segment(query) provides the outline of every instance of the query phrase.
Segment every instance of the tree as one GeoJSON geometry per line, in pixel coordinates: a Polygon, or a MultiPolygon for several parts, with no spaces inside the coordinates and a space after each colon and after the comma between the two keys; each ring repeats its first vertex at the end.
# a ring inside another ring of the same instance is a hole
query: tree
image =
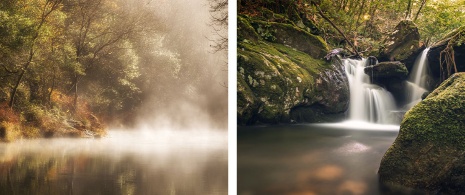
{"type": "Polygon", "coordinates": [[[228,47],[228,37],[227,33],[228,23],[228,1],[226,0],[209,0],[210,6],[211,19],[212,23],[211,25],[217,37],[217,38],[213,39],[214,45],[211,47],[213,47],[215,51],[226,51],[227,53],[228,47]]]}
{"type": "MultiPolygon", "coordinates": [[[[44,2],[40,2],[42,1],[37,2],[39,9],[39,19],[34,27],[34,32],[31,38],[29,48],[28,55],[26,60],[19,71],[19,75],[14,85],[10,96],[9,107],[12,108],[14,104],[16,94],[19,86],[26,72],[32,61],[35,54],[35,45],[36,41],[39,37],[41,35],[41,31],[43,27],[46,23],[49,16],[54,12],[59,9],[61,4],[62,0],[47,0],[44,2]]],[[[30,11],[36,11],[35,9],[30,11]]],[[[27,9],[26,7],[26,11],[28,11],[27,9]]]]}

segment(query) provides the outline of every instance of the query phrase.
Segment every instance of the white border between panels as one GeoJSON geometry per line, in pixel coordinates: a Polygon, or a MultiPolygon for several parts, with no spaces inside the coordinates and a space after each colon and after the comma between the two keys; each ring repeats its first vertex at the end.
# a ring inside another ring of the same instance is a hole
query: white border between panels
{"type": "Polygon", "coordinates": [[[228,194],[233,195],[237,194],[237,117],[237,73],[237,32],[237,0],[229,0],[228,5],[228,73],[228,194]]]}

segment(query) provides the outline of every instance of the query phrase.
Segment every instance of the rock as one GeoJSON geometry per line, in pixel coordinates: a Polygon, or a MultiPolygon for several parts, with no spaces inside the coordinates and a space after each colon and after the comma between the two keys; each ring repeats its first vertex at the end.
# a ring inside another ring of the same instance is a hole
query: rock
{"type": "Polygon", "coordinates": [[[463,193],[463,185],[465,181],[465,73],[456,73],[443,83],[423,100],[406,113],[400,127],[399,135],[393,144],[388,150],[382,159],[378,173],[381,182],[386,185],[400,185],[417,189],[423,189],[434,192],[432,194],[450,194],[463,193]]]}
{"type": "MultiPolygon", "coordinates": [[[[292,121],[303,122],[329,121],[336,120],[332,117],[340,117],[348,109],[349,99],[349,90],[348,81],[341,63],[332,64],[321,59],[328,51],[326,44],[321,38],[287,24],[270,23],[270,29],[276,29],[275,40],[262,38],[262,41],[254,42],[242,41],[238,43],[237,58],[238,62],[237,71],[238,76],[237,95],[237,110],[238,124],[245,125],[260,123],[272,124],[292,121]]],[[[255,30],[260,34],[257,25],[266,23],[258,21],[253,21],[255,30]]],[[[238,31],[238,36],[242,36],[242,32],[238,31]]]]}
{"type": "Polygon", "coordinates": [[[86,127],[82,121],[72,120],[74,119],[69,119],[65,121],[67,122],[65,123],[69,124],[67,125],[75,129],[80,130],[84,130],[86,127]]]}
{"type": "Polygon", "coordinates": [[[324,58],[327,60],[329,60],[334,57],[336,57],[336,56],[341,54],[342,56],[343,54],[344,49],[340,48],[338,48],[331,50],[324,58]]]}
{"type": "Polygon", "coordinates": [[[285,45],[308,54],[312,57],[316,59],[323,58],[327,54],[329,50],[327,45],[321,37],[312,34],[298,27],[291,24],[271,22],[267,22],[255,20],[252,20],[251,24],[255,29],[257,33],[264,39],[268,41],[285,45]]]}
{"type": "Polygon", "coordinates": [[[283,24],[275,23],[277,24],[272,24],[272,28],[276,29],[276,33],[275,35],[276,39],[275,42],[285,45],[287,45],[298,50],[308,54],[316,59],[321,59],[327,54],[329,50],[327,45],[321,37],[311,34],[301,29],[299,29],[287,24],[283,24]]]}
{"type": "Polygon", "coordinates": [[[424,92],[421,97],[422,101],[423,100],[432,92],[426,91],[428,92],[424,92]]]}
{"type": "Polygon", "coordinates": [[[465,71],[465,44],[463,44],[465,41],[465,25],[459,28],[454,30],[448,34],[439,41],[431,46],[427,56],[428,57],[429,65],[430,69],[435,77],[440,77],[440,54],[446,47],[449,42],[451,44],[454,51],[454,56],[458,71],[461,72],[465,71]]]}
{"type": "Polygon", "coordinates": [[[378,62],[377,58],[373,56],[369,56],[367,59],[367,66],[372,66],[377,64],[378,62]]]}
{"type": "Polygon", "coordinates": [[[365,73],[374,78],[397,78],[404,79],[408,76],[408,71],[405,65],[402,63],[398,61],[394,61],[392,62],[381,62],[375,65],[369,66],[367,66],[364,70],[365,73]]]}
{"type": "Polygon", "coordinates": [[[315,90],[317,102],[309,104],[309,103],[298,105],[292,108],[290,113],[291,119],[297,122],[336,122],[345,118],[345,112],[348,108],[349,105],[350,95],[348,80],[345,73],[344,68],[340,60],[333,60],[332,68],[321,72],[318,77],[315,90]]]}
{"type": "Polygon", "coordinates": [[[242,32],[238,34],[238,42],[245,41],[250,41],[255,42],[259,40],[260,38],[260,36],[256,33],[254,28],[252,27],[248,21],[247,22],[246,16],[238,16],[237,19],[238,22],[237,27],[238,32],[242,32]]]}
{"type": "Polygon", "coordinates": [[[405,60],[415,52],[418,51],[420,47],[419,43],[420,39],[420,35],[416,26],[412,21],[408,20],[403,20],[395,27],[395,31],[391,33],[387,39],[384,42],[385,47],[380,50],[379,61],[400,61],[405,60]]]}

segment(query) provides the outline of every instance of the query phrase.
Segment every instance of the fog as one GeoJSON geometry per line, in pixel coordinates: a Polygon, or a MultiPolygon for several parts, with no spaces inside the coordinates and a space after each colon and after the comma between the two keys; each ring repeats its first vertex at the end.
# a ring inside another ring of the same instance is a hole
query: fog
{"type": "Polygon", "coordinates": [[[157,129],[227,129],[227,51],[215,51],[212,47],[218,37],[217,33],[227,34],[226,26],[220,27],[212,25],[209,3],[207,0],[200,1],[178,0],[148,0],[142,3],[139,1],[129,6],[151,12],[151,17],[149,25],[154,25],[154,33],[147,33],[139,52],[143,54],[139,61],[143,79],[142,90],[144,94],[141,108],[138,113],[137,121],[142,126],[157,129]],[[219,32],[214,30],[223,29],[219,32]]]}

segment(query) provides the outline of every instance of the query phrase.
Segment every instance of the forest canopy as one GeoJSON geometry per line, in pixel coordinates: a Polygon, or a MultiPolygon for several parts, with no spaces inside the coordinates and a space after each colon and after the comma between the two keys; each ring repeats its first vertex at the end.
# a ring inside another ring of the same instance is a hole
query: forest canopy
{"type": "MultiPolygon", "coordinates": [[[[0,131],[7,131],[13,126],[19,130],[28,127],[35,128],[35,134],[42,134],[46,131],[54,131],[64,126],[82,126],[92,130],[91,126],[101,126],[93,124],[97,118],[122,124],[132,123],[145,105],[152,104],[163,105],[170,104],[175,97],[192,95],[191,101],[198,101],[198,91],[207,90],[203,83],[221,86],[225,78],[212,71],[210,67],[217,63],[218,57],[208,57],[215,49],[208,46],[213,44],[210,40],[222,40],[207,28],[207,33],[197,30],[210,23],[207,1],[201,5],[206,11],[199,20],[189,25],[185,24],[194,13],[184,10],[193,6],[184,2],[108,0],[6,0],[0,2],[0,131]]],[[[206,111],[208,116],[216,114],[214,109],[206,111]]],[[[151,106],[150,110],[162,108],[151,106]]],[[[191,21],[199,17],[191,17],[191,21]]],[[[212,86],[210,90],[218,89],[212,86]]]]}
{"type": "Polygon", "coordinates": [[[352,0],[304,0],[282,1],[259,0],[249,1],[239,0],[239,14],[248,14],[255,15],[260,14],[258,7],[264,7],[276,13],[284,13],[289,14],[295,10],[306,15],[298,16],[307,19],[316,26],[315,32],[321,35],[327,42],[335,47],[340,47],[344,40],[340,34],[319,14],[318,8],[345,33],[354,44],[362,51],[370,52],[377,49],[382,46],[381,41],[387,34],[391,33],[396,25],[402,20],[411,20],[418,26],[421,37],[422,44],[429,45],[437,41],[447,33],[463,25],[463,21],[465,21],[465,0],[352,0]]]}

